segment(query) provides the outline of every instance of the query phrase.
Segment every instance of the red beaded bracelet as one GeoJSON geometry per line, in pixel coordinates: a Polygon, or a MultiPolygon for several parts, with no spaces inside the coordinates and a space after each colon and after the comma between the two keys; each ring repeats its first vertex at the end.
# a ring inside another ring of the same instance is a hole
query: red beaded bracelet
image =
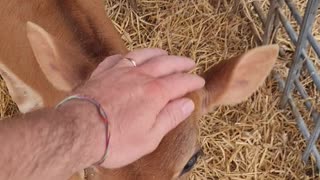
{"type": "Polygon", "coordinates": [[[100,165],[104,162],[107,157],[109,142],[110,139],[109,124],[107,116],[103,108],[100,103],[99,103],[93,98],[91,98],[87,96],[76,94],[78,95],[73,95],[66,98],[56,105],[56,108],[58,108],[62,105],[72,100],[79,100],[89,102],[94,105],[95,105],[100,116],[104,124],[106,130],[105,133],[106,131],[105,137],[106,135],[106,146],[104,154],[100,160],[93,164],[94,165],[100,165]]]}

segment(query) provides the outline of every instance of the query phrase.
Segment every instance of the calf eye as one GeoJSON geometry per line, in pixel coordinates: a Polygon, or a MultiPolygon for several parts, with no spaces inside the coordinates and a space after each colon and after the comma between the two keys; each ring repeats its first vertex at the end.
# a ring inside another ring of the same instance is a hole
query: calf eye
{"type": "Polygon", "coordinates": [[[194,154],[187,163],[184,167],[180,175],[180,176],[188,172],[193,168],[196,163],[198,159],[203,153],[200,149],[199,151],[194,154]]]}

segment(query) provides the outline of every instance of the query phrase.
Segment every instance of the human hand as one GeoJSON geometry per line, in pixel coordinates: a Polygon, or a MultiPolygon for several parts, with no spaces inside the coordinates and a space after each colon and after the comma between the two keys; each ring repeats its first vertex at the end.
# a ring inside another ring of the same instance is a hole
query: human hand
{"type": "MultiPolygon", "coordinates": [[[[145,155],[155,150],[163,137],[191,114],[194,108],[194,103],[189,98],[182,98],[185,94],[203,87],[205,82],[199,76],[186,73],[194,67],[195,63],[188,58],[175,56],[169,56],[166,51],[158,49],[142,49],[131,52],[125,56],[132,59],[137,63],[137,67],[133,67],[133,64],[119,55],[113,56],[108,58],[100,64],[83,87],[79,88],[75,93],[88,95],[95,98],[103,107],[107,114],[109,122],[110,139],[107,158],[102,165],[107,168],[118,168],[131,163],[145,155]]],[[[94,121],[101,127],[92,129],[97,143],[94,149],[96,161],[102,156],[105,146],[103,137],[105,130],[102,125],[98,123],[99,119],[94,121]]]]}

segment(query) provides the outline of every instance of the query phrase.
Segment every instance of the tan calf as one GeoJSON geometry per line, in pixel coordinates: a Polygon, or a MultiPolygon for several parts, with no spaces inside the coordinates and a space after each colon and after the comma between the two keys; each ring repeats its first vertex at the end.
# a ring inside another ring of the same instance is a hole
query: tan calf
{"type": "MultiPolygon", "coordinates": [[[[6,1],[6,6],[0,2],[1,7],[8,6],[9,10],[0,11],[1,18],[0,35],[1,40],[0,47],[1,73],[7,82],[10,92],[22,111],[26,112],[35,108],[53,105],[74,88],[82,83],[105,56],[117,53],[125,53],[126,50],[117,34],[111,26],[111,22],[101,18],[103,4],[90,1],[57,1],[48,0],[33,6],[23,1],[16,7],[9,3],[14,1],[6,1]],[[71,11],[62,11],[58,4],[62,2],[65,6],[61,9],[67,8],[71,11]],[[87,16],[93,12],[98,14],[101,9],[101,16],[95,15],[87,16]],[[28,19],[42,26],[30,23],[25,24],[28,19]],[[40,20],[43,15],[48,16],[48,20],[40,20]],[[4,16],[13,18],[4,22],[4,16]],[[60,12],[51,10],[59,7],[60,12]],[[87,24],[98,24],[102,26],[92,26],[87,24]],[[2,26],[3,22],[7,27],[2,26]],[[49,2],[54,3],[49,6],[49,2]]],[[[191,116],[163,139],[156,151],[121,169],[109,170],[97,167],[87,169],[85,174],[72,176],[73,180],[84,179],[99,180],[110,179],[123,180],[158,179],[156,180],[185,179],[195,163],[200,153],[200,147],[197,141],[198,130],[197,121],[201,116],[219,105],[233,105],[245,100],[262,84],[272,68],[277,58],[278,46],[264,46],[250,51],[241,56],[224,61],[215,66],[205,73],[206,85],[202,90],[186,95],[193,99],[197,108],[191,116]]]]}
{"type": "Polygon", "coordinates": [[[89,180],[135,180],[148,179],[162,180],[185,179],[188,177],[188,173],[192,168],[195,163],[200,152],[200,147],[197,141],[198,132],[197,121],[204,114],[213,110],[214,107],[221,105],[234,105],[245,100],[262,84],[267,76],[270,72],[277,58],[278,52],[278,46],[264,46],[252,50],[240,56],[229,59],[218,64],[209,70],[204,75],[206,82],[206,86],[202,89],[187,96],[193,99],[196,105],[194,113],[184,122],[166,136],[162,141],[156,151],[146,156],[126,167],[116,170],[108,170],[101,168],[93,168],[89,169],[87,175],[89,180]]]}

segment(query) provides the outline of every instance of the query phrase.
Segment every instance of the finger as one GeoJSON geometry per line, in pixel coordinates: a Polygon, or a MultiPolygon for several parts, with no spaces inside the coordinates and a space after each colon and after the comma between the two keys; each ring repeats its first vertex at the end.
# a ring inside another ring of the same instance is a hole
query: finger
{"type": "Polygon", "coordinates": [[[140,65],[149,60],[152,58],[159,56],[167,55],[168,53],[167,51],[157,48],[146,48],[142,49],[138,49],[131,52],[124,56],[115,67],[115,68],[122,67],[133,67],[133,63],[128,60],[129,59],[133,60],[136,64],[137,66],[140,65]]]}
{"type": "Polygon", "coordinates": [[[174,73],[181,72],[185,72],[190,70],[195,66],[195,62],[192,60],[186,57],[174,56],[158,56],[140,66],[139,68],[144,72],[154,77],[159,77],[168,75],[174,73]]]}
{"type": "Polygon", "coordinates": [[[91,77],[95,76],[95,75],[99,74],[104,71],[111,68],[116,65],[119,61],[120,60],[121,60],[123,56],[119,54],[111,56],[110,56],[106,58],[101,62],[93,72],[91,75],[91,77]]]}
{"type": "Polygon", "coordinates": [[[192,100],[187,98],[182,98],[171,102],[166,105],[158,115],[155,123],[152,130],[157,134],[154,135],[158,136],[162,137],[190,116],[194,110],[194,104],[192,100]]]}
{"type": "Polygon", "coordinates": [[[205,83],[204,79],[199,76],[191,74],[183,73],[179,73],[181,74],[175,74],[154,80],[148,84],[147,85],[148,90],[154,97],[159,96],[163,98],[157,98],[159,106],[162,107],[166,104],[171,100],[179,98],[190,92],[194,91],[203,87],[205,83]]]}

